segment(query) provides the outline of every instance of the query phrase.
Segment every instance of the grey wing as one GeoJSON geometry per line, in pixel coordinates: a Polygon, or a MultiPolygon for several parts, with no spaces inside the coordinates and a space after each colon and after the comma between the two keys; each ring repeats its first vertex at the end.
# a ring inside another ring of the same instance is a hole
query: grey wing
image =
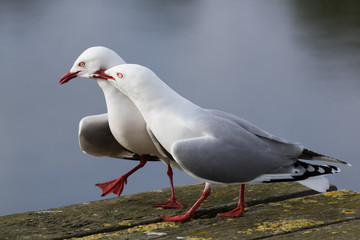
{"type": "MultiPolygon", "coordinates": [[[[80,121],[79,126],[79,144],[82,151],[88,154],[95,156],[108,157],[125,159],[134,160],[140,160],[140,156],[128,150],[118,143],[112,134],[109,127],[107,114],[101,114],[99,115],[94,115],[85,117],[80,121]]],[[[157,158],[152,157],[147,159],[151,161],[158,160],[157,158]]]]}
{"type": "Polygon", "coordinates": [[[219,111],[213,110],[209,110],[198,117],[197,122],[198,126],[204,126],[206,136],[180,140],[175,142],[171,148],[171,153],[177,162],[191,175],[208,181],[228,183],[243,182],[248,182],[274,169],[290,166],[298,160],[297,157],[303,152],[303,147],[297,144],[292,143],[273,136],[243,120],[241,118],[219,111]]]}
{"type": "MultiPolygon", "coordinates": [[[[291,159],[274,154],[268,153],[262,149],[261,143],[256,144],[253,140],[250,146],[244,148],[233,146],[230,143],[214,137],[205,136],[196,138],[181,140],[174,143],[171,149],[172,154],[175,159],[188,174],[201,180],[218,183],[251,183],[272,182],[299,181],[303,184],[318,191],[325,191],[327,188],[326,184],[321,187],[318,186],[318,181],[313,180],[304,182],[304,180],[326,174],[333,174],[340,171],[337,167],[328,165],[321,165],[305,163],[296,159],[291,159]],[[257,152],[258,146],[260,150],[257,152]]],[[[324,178],[315,178],[318,180],[324,180],[324,178]]],[[[232,138],[236,141],[236,137],[232,138]]]]}
{"type": "Polygon", "coordinates": [[[208,181],[225,183],[248,182],[252,180],[274,168],[278,168],[284,165],[290,165],[298,160],[282,156],[269,152],[267,143],[257,137],[246,132],[245,130],[232,135],[225,139],[220,137],[206,136],[176,141],[171,148],[171,153],[175,159],[186,172],[195,177],[208,181]]]}

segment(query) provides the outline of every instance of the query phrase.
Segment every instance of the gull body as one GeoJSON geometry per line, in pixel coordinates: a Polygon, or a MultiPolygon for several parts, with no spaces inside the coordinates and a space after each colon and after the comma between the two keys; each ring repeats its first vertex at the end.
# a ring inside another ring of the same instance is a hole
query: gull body
{"type": "MultiPolygon", "coordinates": [[[[339,171],[337,167],[325,165],[308,164],[299,159],[320,160],[344,164],[345,162],[310,151],[299,144],[288,141],[270,134],[239,117],[231,114],[216,110],[203,109],[178,94],[158,78],[155,73],[143,66],[132,64],[127,64],[114,67],[106,71],[110,83],[125,94],[137,106],[155,137],[161,144],[174,158],[179,165],[190,175],[207,183],[201,201],[210,193],[210,183],[253,183],[287,181],[297,181],[318,191],[324,192],[329,186],[327,179],[320,175],[335,173],[339,171]]],[[[180,216],[174,218],[164,217],[165,220],[174,221],[182,221],[188,219],[193,214],[192,210],[186,217],[180,216]]],[[[244,205],[243,200],[237,211],[223,216],[237,216],[242,214],[244,205]]]]}

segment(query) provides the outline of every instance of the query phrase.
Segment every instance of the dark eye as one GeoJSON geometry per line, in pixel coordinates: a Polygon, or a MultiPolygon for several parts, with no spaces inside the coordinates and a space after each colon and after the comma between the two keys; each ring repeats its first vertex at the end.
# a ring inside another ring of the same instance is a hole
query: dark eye
{"type": "Polygon", "coordinates": [[[78,65],[78,66],[83,67],[85,66],[85,62],[80,62],[78,65]]]}
{"type": "Polygon", "coordinates": [[[117,75],[119,78],[123,78],[123,74],[119,72],[118,74],[117,72],[117,75]]]}

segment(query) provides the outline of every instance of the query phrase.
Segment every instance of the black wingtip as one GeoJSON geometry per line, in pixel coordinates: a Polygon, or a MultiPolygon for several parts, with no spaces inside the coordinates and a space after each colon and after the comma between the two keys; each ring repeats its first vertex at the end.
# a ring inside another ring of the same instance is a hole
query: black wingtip
{"type": "Polygon", "coordinates": [[[331,157],[321,154],[315,152],[308,149],[304,148],[302,154],[297,158],[307,160],[313,160],[322,161],[331,162],[339,164],[347,165],[348,166],[352,166],[352,165],[344,161],[331,157]]]}

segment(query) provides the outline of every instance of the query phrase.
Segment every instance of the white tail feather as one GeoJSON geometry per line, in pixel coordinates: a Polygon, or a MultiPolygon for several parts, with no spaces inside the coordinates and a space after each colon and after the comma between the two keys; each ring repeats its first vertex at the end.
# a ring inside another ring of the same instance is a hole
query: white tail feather
{"type": "Polygon", "coordinates": [[[327,188],[328,190],[330,186],[329,181],[326,177],[322,176],[314,176],[316,177],[311,177],[307,179],[299,181],[296,181],[299,183],[307,187],[319,192],[326,192],[327,188]]]}

